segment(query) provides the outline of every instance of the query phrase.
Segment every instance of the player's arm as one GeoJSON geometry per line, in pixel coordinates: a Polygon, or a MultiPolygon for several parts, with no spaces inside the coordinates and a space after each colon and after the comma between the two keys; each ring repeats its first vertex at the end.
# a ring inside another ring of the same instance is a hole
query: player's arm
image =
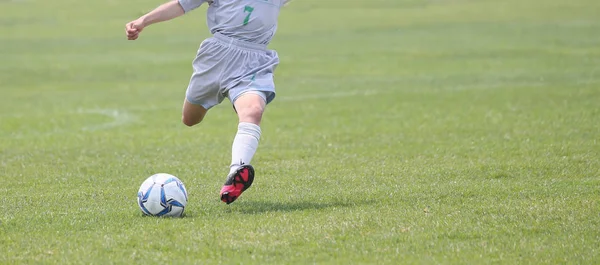
{"type": "Polygon", "coordinates": [[[126,33],[129,40],[134,40],[138,38],[140,32],[146,27],[155,23],[170,20],[180,16],[191,10],[196,8],[202,4],[205,0],[173,0],[161,5],[155,9],[141,17],[133,21],[126,24],[126,33]]]}

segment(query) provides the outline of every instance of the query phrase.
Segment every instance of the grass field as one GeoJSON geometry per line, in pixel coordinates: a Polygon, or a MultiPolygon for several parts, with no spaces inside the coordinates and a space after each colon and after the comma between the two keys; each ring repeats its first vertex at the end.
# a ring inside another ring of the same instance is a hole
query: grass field
{"type": "Polygon", "coordinates": [[[231,144],[238,121],[227,101],[210,111],[204,123],[190,129],[180,123],[180,109],[197,46],[207,35],[204,7],[179,19],[147,28],[136,42],[125,41],[124,24],[160,4],[161,0],[102,1],[42,0],[2,0],[0,10],[0,264],[42,263],[50,264],[440,264],[600,264],[600,3],[596,0],[428,0],[298,0],[282,11],[278,33],[270,47],[278,51],[282,62],[276,73],[278,96],[268,108],[262,125],[263,137],[253,163],[258,172],[253,187],[231,206],[220,203],[218,194],[228,168],[231,144]],[[190,196],[185,219],[144,218],[136,204],[137,188],[147,176],[159,172],[173,173],[185,182],[190,196]]]}

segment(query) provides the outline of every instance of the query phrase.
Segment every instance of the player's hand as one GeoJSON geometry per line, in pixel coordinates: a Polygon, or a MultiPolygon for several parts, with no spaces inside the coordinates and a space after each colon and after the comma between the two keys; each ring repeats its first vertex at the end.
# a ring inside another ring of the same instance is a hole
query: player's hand
{"type": "Polygon", "coordinates": [[[142,19],[138,19],[133,21],[126,24],[126,33],[128,40],[135,40],[139,37],[139,33],[142,31],[145,26],[141,20],[142,19]]]}

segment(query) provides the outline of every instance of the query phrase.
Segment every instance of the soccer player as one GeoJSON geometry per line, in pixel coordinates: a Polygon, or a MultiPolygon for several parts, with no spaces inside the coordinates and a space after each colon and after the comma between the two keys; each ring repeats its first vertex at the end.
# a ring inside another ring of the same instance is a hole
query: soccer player
{"type": "Polygon", "coordinates": [[[209,109],[219,104],[226,98],[230,100],[239,119],[237,131],[232,144],[232,156],[229,174],[220,192],[221,200],[228,204],[232,203],[247,189],[252,185],[254,178],[254,168],[249,164],[258,146],[261,134],[260,123],[265,108],[275,97],[273,74],[279,62],[277,53],[267,48],[276,31],[280,9],[288,0],[174,0],[163,4],[135,20],[126,24],[126,32],[128,40],[136,40],[144,28],[155,23],[169,20],[183,15],[199,7],[205,2],[209,5],[207,12],[207,23],[212,36],[202,42],[193,63],[193,72],[187,89],[182,112],[182,122],[188,126],[193,126],[201,122],[209,109]]]}

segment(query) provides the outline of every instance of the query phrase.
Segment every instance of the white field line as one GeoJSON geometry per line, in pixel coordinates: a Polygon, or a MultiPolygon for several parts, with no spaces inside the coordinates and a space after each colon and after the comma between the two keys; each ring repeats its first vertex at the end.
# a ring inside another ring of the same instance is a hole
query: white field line
{"type": "Polygon", "coordinates": [[[91,115],[100,115],[112,118],[111,120],[106,122],[82,127],[78,129],[68,130],[70,129],[55,128],[49,131],[30,131],[23,133],[10,134],[4,137],[4,139],[24,139],[38,137],[43,137],[73,133],[90,132],[109,129],[126,125],[135,121],[135,116],[127,111],[112,109],[80,109],[70,113],[68,113],[74,115],[82,115],[86,116],[91,115]]]}
{"type": "Polygon", "coordinates": [[[117,127],[125,125],[135,121],[135,116],[126,111],[122,111],[114,109],[93,109],[89,110],[81,109],[76,113],[82,114],[86,114],[101,115],[109,117],[114,120],[107,122],[99,124],[88,126],[81,128],[81,130],[86,131],[95,131],[117,127]]]}
{"type": "MultiPolygon", "coordinates": [[[[83,127],[79,130],[91,132],[124,126],[135,121],[136,117],[130,112],[137,112],[180,109],[182,106],[164,105],[149,105],[145,106],[137,106],[127,107],[120,109],[80,109],[71,113],[75,115],[103,115],[113,119],[108,122],[83,127]]],[[[397,92],[422,92],[417,88],[397,90],[396,89],[373,89],[346,91],[319,94],[310,92],[302,95],[290,95],[277,97],[274,101],[291,102],[299,102],[307,100],[322,99],[330,99],[363,96],[372,96],[396,93],[397,92]]],[[[486,85],[478,84],[447,86],[440,85],[440,89],[427,89],[431,92],[440,91],[484,90],[510,86],[517,87],[523,86],[530,87],[536,87],[550,85],[545,81],[541,80],[539,81],[518,83],[512,84],[490,84],[486,85]]],[[[27,138],[69,133],[74,131],[60,129],[56,129],[49,132],[37,132],[22,134],[14,134],[6,136],[6,138],[13,139],[27,138]]],[[[575,84],[584,85],[597,84],[599,80],[580,80],[575,84]]],[[[16,114],[0,114],[0,117],[16,118],[27,117],[21,113],[16,114]]]]}
{"type": "MultiPolygon", "coordinates": [[[[298,95],[277,96],[273,102],[295,102],[318,99],[330,99],[351,97],[360,96],[370,96],[390,94],[401,92],[414,93],[423,91],[417,88],[413,88],[397,90],[383,88],[385,89],[374,89],[342,91],[330,93],[319,93],[307,92],[306,94],[298,95]]],[[[441,85],[439,89],[434,89],[428,88],[427,92],[446,91],[482,90],[499,88],[508,86],[507,84],[500,84],[482,85],[472,84],[470,85],[449,86],[445,87],[441,85]]],[[[181,106],[165,105],[161,106],[157,105],[148,105],[146,106],[138,106],[126,108],[126,109],[134,111],[151,111],[181,108],[181,106]]],[[[517,87],[525,86],[530,87],[538,87],[548,85],[548,82],[540,81],[534,82],[525,82],[511,85],[509,86],[517,87]]],[[[591,84],[597,82],[579,82],[578,85],[591,84]]]]}
{"type": "MultiPolygon", "coordinates": [[[[294,95],[277,96],[274,102],[293,102],[316,99],[327,99],[360,96],[367,96],[398,93],[433,92],[476,90],[485,90],[506,87],[538,87],[552,84],[550,82],[542,80],[537,81],[533,81],[510,84],[473,84],[446,86],[440,84],[438,89],[429,87],[425,91],[417,87],[403,88],[397,90],[388,85],[388,88],[376,89],[371,88],[363,90],[340,91],[328,93],[320,93],[308,92],[304,94],[294,95]]],[[[119,119],[133,119],[127,111],[153,111],[157,110],[181,108],[181,106],[148,104],[150,105],[125,107],[118,110],[97,109],[95,110],[82,110],[76,113],[88,112],[90,114],[100,114],[119,119]]],[[[39,113],[30,115],[22,113],[0,113],[0,117],[13,118],[24,118],[32,116],[37,117],[45,117],[47,114],[39,113]]],[[[573,85],[588,85],[600,83],[600,80],[588,79],[590,80],[579,80],[573,85]]],[[[114,124],[100,126],[114,127],[114,124]]],[[[124,121],[112,121],[117,124],[124,121]]],[[[368,86],[370,82],[365,82],[365,86],[368,86]]],[[[376,85],[382,87],[381,83],[376,85]]],[[[377,84],[377,81],[372,82],[377,84]]]]}
{"type": "Polygon", "coordinates": [[[366,90],[364,91],[355,91],[337,92],[325,94],[311,94],[292,96],[284,96],[276,100],[287,102],[294,101],[303,101],[309,99],[321,99],[321,98],[325,99],[340,98],[358,96],[367,96],[376,95],[380,94],[393,92],[394,91],[372,90],[366,90]]]}

